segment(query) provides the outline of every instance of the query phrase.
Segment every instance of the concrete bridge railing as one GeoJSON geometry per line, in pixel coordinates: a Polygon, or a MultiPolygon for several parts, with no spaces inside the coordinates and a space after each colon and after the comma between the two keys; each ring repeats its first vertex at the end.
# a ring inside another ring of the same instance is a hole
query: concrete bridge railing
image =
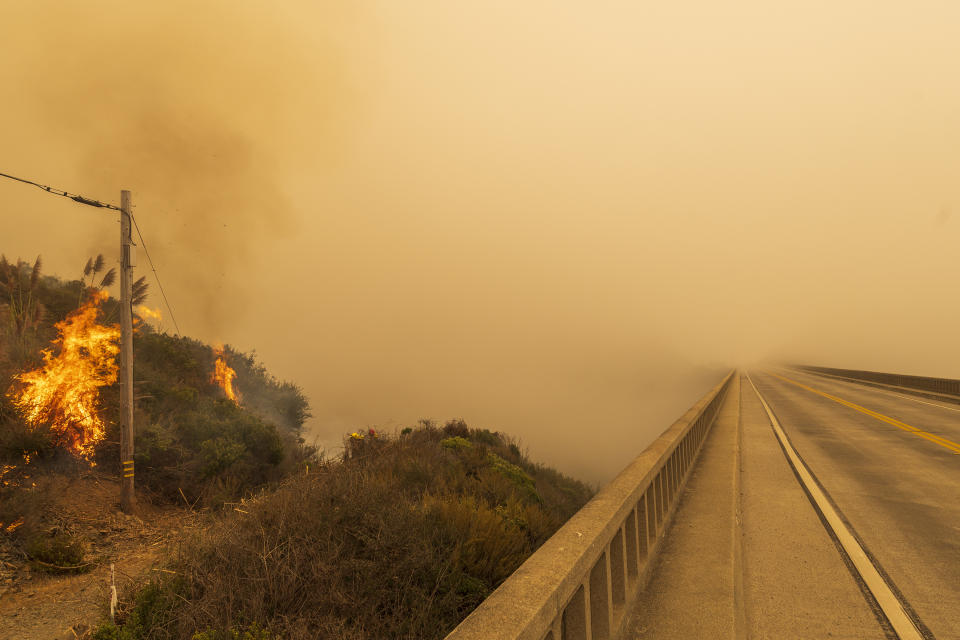
{"type": "Polygon", "coordinates": [[[842,369],[815,366],[795,365],[797,369],[804,371],[866,382],[870,382],[916,390],[925,391],[953,396],[960,396],[960,380],[869,371],[842,369]]]}
{"type": "Polygon", "coordinates": [[[648,578],[655,558],[668,529],[688,474],[715,419],[733,376],[733,371],[658,438],[548,540],[451,633],[445,640],[606,640],[618,637],[636,593],[648,578]]]}

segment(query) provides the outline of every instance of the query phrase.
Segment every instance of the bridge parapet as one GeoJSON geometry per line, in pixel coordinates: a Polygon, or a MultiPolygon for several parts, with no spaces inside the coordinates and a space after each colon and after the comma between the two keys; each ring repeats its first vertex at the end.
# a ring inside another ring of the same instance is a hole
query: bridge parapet
{"type": "Polygon", "coordinates": [[[445,640],[606,640],[618,637],[630,603],[647,578],[677,506],[678,498],[723,400],[735,372],[730,372],[721,382],[672,425],[533,554],[448,636],[445,640]]]}
{"type": "Polygon", "coordinates": [[[870,371],[860,370],[841,369],[825,367],[801,365],[794,365],[794,368],[811,373],[845,378],[857,381],[899,387],[906,389],[931,392],[937,394],[952,396],[960,396],[960,380],[870,371]]]}

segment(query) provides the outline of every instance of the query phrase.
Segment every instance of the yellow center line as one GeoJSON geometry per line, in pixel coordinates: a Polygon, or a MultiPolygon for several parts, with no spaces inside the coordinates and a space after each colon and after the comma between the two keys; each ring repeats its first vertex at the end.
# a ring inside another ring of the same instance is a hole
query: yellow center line
{"type": "Polygon", "coordinates": [[[896,419],[866,408],[833,395],[818,390],[801,383],[779,375],[772,372],[768,372],[773,376],[816,394],[834,401],[862,413],[894,426],[900,429],[919,436],[954,452],[960,455],[960,444],[910,425],[896,419]]]}

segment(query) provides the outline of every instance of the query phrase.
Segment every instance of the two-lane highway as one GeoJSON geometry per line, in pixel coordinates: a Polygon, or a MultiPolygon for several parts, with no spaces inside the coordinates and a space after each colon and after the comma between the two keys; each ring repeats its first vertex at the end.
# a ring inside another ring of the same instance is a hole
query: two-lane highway
{"type": "Polygon", "coordinates": [[[791,370],[779,370],[751,373],[755,385],[772,410],[788,438],[844,520],[916,621],[923,635],[941,639],[960,639],[960,406],[791,370]]]}

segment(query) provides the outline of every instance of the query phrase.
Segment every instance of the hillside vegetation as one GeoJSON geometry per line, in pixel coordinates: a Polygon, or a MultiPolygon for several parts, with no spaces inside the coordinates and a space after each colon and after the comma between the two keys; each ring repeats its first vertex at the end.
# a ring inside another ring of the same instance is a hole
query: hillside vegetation
{"type": "MultiPolygon", "coordinates": [[[[273,378],[253,356],[162,333],[139,320],[135,337],[135,454],[138,500],[189,515],[192,526],[176,534],[163,568],[124,582],[113,621],[102,621],[91,637],[101,640],[172,639],[212,640],[442,638],[592,496],[587,486],[531,461],[508,436],[453,420],[441,426],[428,420],[390,435],[368,429],[345,436],[343,455],[328,459],[305,443],[300,433],[310,410],[298,386],[273,378]],[[235,372],[237,403],[212,378],[218,356],[235,372]]],[[[89,263],[82,279],[67,282],[40,274],[40,265],[0,263],[0,464],[0,557],[20,559],[53,576],[108,566],[117,553],[101,525],[77,527],[69,519],[84,517],[84,506],[59,493],[78,476],[97,484],[119,468],[119,390],[114,381],[101,387],[98,401],[105,434],[86,458],[68,450],[62,435],[48,425],[27,423],[15,401],[23,382],[17,375],[45,366],[44,354],[58,335],[58,324],[110,283],[100,260],[89,263]]],[[[118,302],[98,293],[98,320],[106,326],[116,322],[118,302]]]]}
{"type": "Polygon", "coordinates": [[[439,429],[427,421],[392,438],[373,433],[349,435],[343,459],[320,464],[289,479],[279,488],[244,502],[197,536],[186,539],[164,578],[155,580],[136,594],[123,612],[121,628],[108,625],[97,631],[99,639],[190,638],[197,640],[286,638],[292,640],[319,638],[367,639],[394,638],[442,638],[591,497],[588,487],[529,461],[507,437],[486,430],[470,429],[461,421],[453,421],[439,429]]]}
{"type": "MultiPolygon", "coordinates": [[[[136,318],[134,339],[135,453],[137,489],[142,499],[190,504],[197,508],[217,506],[280,480],[315,456],[315,451],[303,443],[300,433],[309,412],[307,400],[296,385],[274,379],[252,355],[224,349],[224,359],[237,373],[237,387],[244,400],[238,405],[228,399],[212,378],[215,356],[213,348],[199,341],[156,332],[151,325],[136,318]]],[[[42,477],[50,471],[80,473],[94,465],[109,474],[119,471],[119,385],[113,383],[101,388],[97,414],[104,424],[105,436],[94,448],[89,461],[70,455],[48,424],[28,425],[14,403],[21,386],[16,376],[44,365],[43,350],[58,351],[56,326],[101,288],[86,279],[69,281],[42,275],[39,258],[33,265],[0,259],[0,464],[3,472],[0,484],[0,531],[25,548],[44,546],[36,540],[49,526],[43,506],[48,502],[42,477]]],[[[110,297],[99,306],[98,321],[107,326],[118,321],[118,302],[110,297]]],[[[99,282],[108,286],[112,279],[108,272],[99,282]]]]}

